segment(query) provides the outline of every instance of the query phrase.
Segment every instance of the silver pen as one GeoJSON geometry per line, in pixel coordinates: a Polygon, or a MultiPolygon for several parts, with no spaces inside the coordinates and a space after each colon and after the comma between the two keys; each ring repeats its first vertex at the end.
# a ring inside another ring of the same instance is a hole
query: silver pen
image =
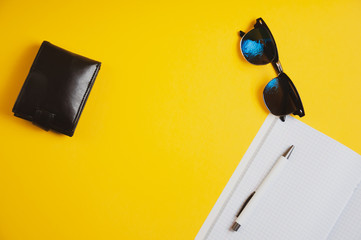
{"type": "Polygon", "coordinates": [[[245,220],[253,211],[259,200],[262,199],[266,189],[277,177],[281,172],[285,166],[288,161],[287,161],[295,147],[292,145],[275,163],[271,170],[256,189],[255,191],[251,193],[242,206],[237,216],[237,218],[232,227],[233,230],[236,231],[240,228],[241,225],[245,220]]]}

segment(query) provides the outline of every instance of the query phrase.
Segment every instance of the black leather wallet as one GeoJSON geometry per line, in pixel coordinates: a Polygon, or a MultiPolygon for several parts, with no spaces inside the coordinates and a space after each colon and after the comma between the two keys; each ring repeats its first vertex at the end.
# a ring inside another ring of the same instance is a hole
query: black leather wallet
{"type": "Polygon", "coordinates": [[[46,130],[52,129],[69,136],[73,136],[76,127],[85,104],[100,68],[101,63],[70,52],[54,45],[44,40],[39,50],[12,110],[15,116],[31,121],[35,124],[46,130]]]}

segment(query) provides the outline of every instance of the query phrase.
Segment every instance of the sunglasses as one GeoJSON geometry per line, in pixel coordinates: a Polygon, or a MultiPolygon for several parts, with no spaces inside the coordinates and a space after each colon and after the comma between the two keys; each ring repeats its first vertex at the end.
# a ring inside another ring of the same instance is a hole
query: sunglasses
{"type": "Polygon", "coordinates": [[[292,81],[283,71],[279,58],[275,41],[268,27],[262,18],[258,18],[252,30],[247,33],[240,31],[239,33],[242,38],[240,42],[240,49],[245,59],[250,63],[256,65],[263,65],[271,63],[275,70],[278,76],[270,81],[265,87],[263,93],[264,102],[269,110],[273,115],[279,116],[282,121],[285,121],[286,115],[291,114],[297,115],[302,118],[305,114],[300,97],[292,81]]]}

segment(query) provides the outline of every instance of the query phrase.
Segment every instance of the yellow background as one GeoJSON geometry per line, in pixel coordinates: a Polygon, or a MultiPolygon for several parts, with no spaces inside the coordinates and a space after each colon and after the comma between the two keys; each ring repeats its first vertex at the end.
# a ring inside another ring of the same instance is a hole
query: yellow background
{"type": "Polygon", "coordinates": [[[361,83],[361,2],[356,0],[322,1],[189,1],[72,1],[28,1],[0,0],[1,45],[0,72],[0,240],[129,239],[163,239],[182,240],[194,238],[268,113],[262,100],[262,92],[266,83],[276,76],[271,66],[254,66],[244,61],[239,51],[238,30],[249,31],[258,17],[263,17],[275,37],[283,67],[297,87],[304,104],[306,115],[301,120],[360,153],[361,83]],[[43,39],[76,53],[102,62],[102,67],[81,117],[74,137],[44,131],[28,122],[13,116],[11,110],[39,47],[43,39]]]}

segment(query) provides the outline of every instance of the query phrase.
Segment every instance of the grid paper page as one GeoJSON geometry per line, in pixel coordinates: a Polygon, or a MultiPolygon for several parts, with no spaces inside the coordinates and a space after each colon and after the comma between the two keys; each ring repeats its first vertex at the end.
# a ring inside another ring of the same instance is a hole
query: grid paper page
{"type": "Polygon", "coordinates": [[[354,193],[351,199],[342,213],[341,217],[337,221],[328,238],[328,240],[345,240],[343,239],[352,240],[361,240],[361,183],[360,183],[354,193]]]}
{"type": "Polygon", "coordinates": [[[238,184],[234,186],[232,193],[225,202],[220,212],[203,238],[209,240],[234,239],[289,239],[296,240],[313,239],[317,240],[326,239],[331,230],[352,196],[357,185],[361,180],[361,156],[341,144],[292,117],[287,117],[286,122],[276,121],[264,137],[245,173],[238,184]],[[252,215],[241,227],[238,232],[234,232],[230,229],[243,202],[257,187],[276,161],[292,144],[296,147],[282,173],[267,191],[266,196],[256,207],[252,215]]]}

